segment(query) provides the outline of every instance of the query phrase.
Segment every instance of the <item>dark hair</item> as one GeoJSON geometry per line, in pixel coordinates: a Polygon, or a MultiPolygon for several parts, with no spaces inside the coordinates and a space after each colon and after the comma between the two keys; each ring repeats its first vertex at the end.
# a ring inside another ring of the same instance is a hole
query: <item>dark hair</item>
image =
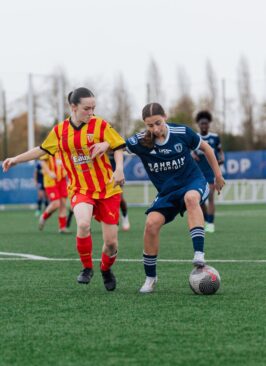
{"type": "Polygon", "coordinates": [[[81,88],[78,88],[68,94],[68,100],[69,104],[74,104],[76,105],[80,103],[81,98],[94,97],[94,94],[88,89],[83,87],[79,87],[81,88]]]}
{"type": "Polygon", "coordinates": [[[166,116],[165,112],[162,106],[158,103],[149,103],[143,108],[142,113],[142,117],[144,121],[147,117],[150,117],[156,115],[166,116]]]}
{"type": "Polygon", "coordinates": [[[201,119],[207,119],[210,123],[212,120],[212,116],[210,112],[206,110],[205,110],[198,112],[196,116],[196,120],[197,124],[201,119]]]}
{"type": "MultiPolygon", "coordinates": [[[[165,117],[166,115],[164,110],[162,106],[158,103],[149,103],[143,108],[142,113],[142,117],[144,121],[148,117],[159,115],[165,117]]],[[[140,141],[141,145],[142,145],[151,149],[154,147],[155,141],[155,137],[151,132],[147,130],[144,135],[142,139],[140,141]]]]}

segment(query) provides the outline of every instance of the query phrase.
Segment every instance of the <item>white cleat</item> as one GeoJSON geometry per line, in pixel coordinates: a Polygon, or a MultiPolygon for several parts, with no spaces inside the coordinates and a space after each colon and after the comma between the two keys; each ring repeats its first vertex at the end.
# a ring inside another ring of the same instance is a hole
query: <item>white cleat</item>
{"type": "Polygon", "coordinates": [[[121,218],[122,226],[122,230],[124,231],[128,231],[130,229],[130,225],[128,217],[128,215],[124,216],[126,217],[122,216],[121,218]]]}
{"type": "Polygon", "coordinates": [[[196,251],[195,251],[193,260],[192,262],[194,266],[199,267],[204,267],[206,263],[204,257],[205,252],[204,254],[204,252],[196,251]]]}
{"type": "Polygon", "coordinates": [[[154,291],[155,286],[157,282],[157,276],[155,277],[148,277],[147,275],[145,282],[141,288],[140,288],[139,292],[142,293],[150,293],[154,291]]]}
{"type": "Polygon", "coordinates": [[[64,227],[66,228],[61,228],[57,231],[60,233],[63,234],[71,234],[71,232],[68,228],[64,227]]]}
{"type": "Polygon", "coordinates": [[[41,215],[39,219],[39,230],[43,230],[45,223],[45,221],[42,215],[41,215]]]}
{"type": "Polygon", "coordinates": [[[212,223],[206,223],[205,226],[205,232],[212,233],[216,232],[215,231],[215,225],[212,223]]]}

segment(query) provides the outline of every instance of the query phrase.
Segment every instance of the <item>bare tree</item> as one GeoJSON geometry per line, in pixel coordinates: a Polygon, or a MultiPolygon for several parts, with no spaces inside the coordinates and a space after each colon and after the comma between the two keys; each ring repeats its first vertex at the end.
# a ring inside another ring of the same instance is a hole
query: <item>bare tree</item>
{"type": "Polygon", "coordinates": [[[206,65],[206,69],[207,89],[208,87],[207,94],[209,106],[208,110],[209,109],[213,114],[216,114],[217,109],[218,91],[218,87],[217,78],[211,63],[210,60],[207,60],[206,65]]]}
{"type": "Polygon", "coordinates": [[[243,135],[246,149],[252,149],[254,140],[254,133],[255,127],[254,129],[253,112],[253,97],[251,89],[250,75],[248,63],[247,59],[243,55],[239,61],[238,70],[238,86],[239,98],[242,114],[242,123],[243,135]]]}
{"type": "Polygon", "coordinates": [[[151,59],[148,67],[147,84],[147,103],[153,102],[157,102],[163,104],[164,100],[163,99],[162,84],[162,80],[160,72],[157,64],[154,59],[151,59]]]}
{"type": "Polygon", "coordinates": [[[193,114],[195,107],[192,97],[190,95],[190,81],[188,75],[183,67],[179,67],[177,74],[178,93],[178,98],[170,109],[170,117],[171,121],[179,123],[184,123],[191,126],[193,125],[193,114]]]}
{"type": "Polygon", "coordinates": [[[219,116],[218,103],[219,96],[218,89],[218,81],[213,67],[210,60],[206,60],[206,83],[207,87],[206,94],[205,94],[201,96],[200,97],[198,105],[198,109],[202,109],[207,110],[212,114],[213,118],[213,126],[214,130],[218,131],[222,131],[223,130],[221,121],[220,120],[218,116],[219,116]]]}
{"type": "Polygon", "coordinates": [[[114,112],[112,118],[112,123],[116,130],[125,138],[131,131],[131,110],[130,99],[126,88],[124,79],[122,74],[119,74],[116,81],[114,89],[112,94],[113,98],[113,108],[114,112]]]}

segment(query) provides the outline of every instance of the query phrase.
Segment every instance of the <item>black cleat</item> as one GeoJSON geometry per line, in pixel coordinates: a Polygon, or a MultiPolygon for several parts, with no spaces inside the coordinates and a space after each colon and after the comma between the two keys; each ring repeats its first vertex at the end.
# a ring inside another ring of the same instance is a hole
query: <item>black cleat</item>
{"type": "Polygon", "coordinates": [[[111,291],[115,290],[116,286],[116,279],[112,271],[110,269],[106,271],[101,271],[104,284],[105,287],[107,291],[111,291]]]}
{"type": "Polygon", "coordinates": [[[90,283],[92,276],[93,278],[93,269],[91,268],[84,268],[81,272],[77,278],[77,282],[81,284],[89,284],[89,281],[90,283]]]}

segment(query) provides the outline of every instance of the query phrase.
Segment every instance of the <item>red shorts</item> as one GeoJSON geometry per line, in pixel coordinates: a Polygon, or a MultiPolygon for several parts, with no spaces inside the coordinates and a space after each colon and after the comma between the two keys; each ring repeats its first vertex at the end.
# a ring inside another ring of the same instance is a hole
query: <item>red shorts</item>
{"type": "Polygon", "coordinates": [[[58,183],[54,186],[45,188],[46,194],[50,201],[54,201],[59,199],[62,198],[66,198],[67,196],[67,183],[65,178],[64,177],[61,181],[57,182],[58,183]]]}
{"type": "Polygon", "coordinates": [[[103,222],[107,224],[113,224],[117,225],[119,222],[119,214],[120,208],[121,194],[116,194],[108,198],[102,199],[93,199],[90,197],[79,193],[75,193],[71,199],[71,204],[72,210],[78,203],[87,203],[93,205],[93,215],[96,220],[100,222],[103,222]]]}

